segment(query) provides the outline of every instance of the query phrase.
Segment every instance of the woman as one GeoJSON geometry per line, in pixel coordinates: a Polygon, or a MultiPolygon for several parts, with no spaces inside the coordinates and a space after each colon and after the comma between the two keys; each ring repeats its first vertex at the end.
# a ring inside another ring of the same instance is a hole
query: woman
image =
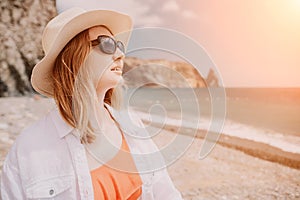
{"type": "Polygon", "coordinates": [[[54,99],[58,107],[33,125],[25,129],[18,137],[9,152],[4,162],[1,179],[1,195],[3,200],[10,199],[128,199],[160,199],[167,200],[182,199],[180,194],[173,184],[166,169],[162,167],[164,162],[156,146],[151,139],[138,139],[138,137],[147,136],[147,132],[141,128],[143,124],[138,117],[131,112],[130,116],[138,127],[131,123],[128,117],[128,110],[121,109],[120,89],[124,56],[124,52],[128,42],[132,28],[132,22],[129,16],[112,11],[102,10],[86,11],[79,8],[72,8],[60,14],[49,22],[44,31],[42,40],[45,57],[34,67],[31,82],[36,91],[54,99]]]}

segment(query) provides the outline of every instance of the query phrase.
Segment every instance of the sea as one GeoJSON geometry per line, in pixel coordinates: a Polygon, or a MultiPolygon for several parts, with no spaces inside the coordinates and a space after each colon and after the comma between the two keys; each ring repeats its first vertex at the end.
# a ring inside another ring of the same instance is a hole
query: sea
{"type": "Polygon", "coordinates": [[[222,117],[228,120],[239,123],[284,134],[300,137],[300,88],[223,88],[219,87],[205,88],[153,88],[141,87],[139,88],[128,88],[124,94],[125,104],[135,108],[140,111],[157,115],[164,115],[173,118],[178,118],[183,117],[187,119],[191,119],[198,118],[203,116],[207,118],[214,116],[222,117]]]}

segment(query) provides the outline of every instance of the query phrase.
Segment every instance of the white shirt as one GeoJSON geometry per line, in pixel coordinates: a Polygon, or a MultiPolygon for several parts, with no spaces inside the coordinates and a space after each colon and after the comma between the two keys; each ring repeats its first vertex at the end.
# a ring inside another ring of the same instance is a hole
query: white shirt
{"type": "MultiPolygon", "coordinates": [[[[67,124],[60,115],[58,110],[55,109],[31,126],[22,131],[15,141],[5,159],[1,177],[1,196],[3,200],[21,199],[60,199],[64,200],[71,199],[85,199],[90,200],[94,199],[93,189],[90,172],[84,146],[77,135],[77,130],[67,124]]],[[[174,186],[165,167],[153,172],[152,170],[160,167],[164,161],[159,156],[155,156],[155,162],[141,156],[136,156],[134,160],[141,177],[143,183],[142,188],[142,194],[139,200],[182,200],[180,192],[174,186]],[[148,171],[148,173],[143,172],[148,171]]],[[[129,113],[124,111],[117,111],[106,104],[110,112],[119,124],[122,130],[131,134],[124,134],[127,143],[131,153],[139,155],[159,150],[151,138],[144,140],[138,139],[132,136],[147,134],[147,131],[136,130],[132,128],[132,123],[130,123],[124,113],[129,113]]],[[[137,123],[142,126],[141,120],[136,115],[132,115],[137,123]]]]}

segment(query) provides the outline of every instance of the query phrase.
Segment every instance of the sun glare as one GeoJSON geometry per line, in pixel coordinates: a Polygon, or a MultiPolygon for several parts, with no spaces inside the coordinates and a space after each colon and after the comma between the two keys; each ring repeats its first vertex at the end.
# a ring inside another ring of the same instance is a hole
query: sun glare
{"type": "Polygon", "coordinates": [[[287,23],[290,25],[294,25],[299,23],[300,21],[300,0],[283,0],[279,1],[268,1],[268,3],[267,4],[270,10],[270,12],[272,12],[274,17],[278,20],[282,22],[287,23]]]}
{"type": "Polygon", "coordinates": [[[283,2],[287,3],[285,4],[290,4],[291,9],[296,12],[299,13],[300,13],[300,0],[289,0],[291,1],[288,0],[283,2]]]}
{"type": "Polygon", "coordinates": [[[300,6],[300,0],[295,0],[296,2],[295,1],[296,5],[300,6]]]}

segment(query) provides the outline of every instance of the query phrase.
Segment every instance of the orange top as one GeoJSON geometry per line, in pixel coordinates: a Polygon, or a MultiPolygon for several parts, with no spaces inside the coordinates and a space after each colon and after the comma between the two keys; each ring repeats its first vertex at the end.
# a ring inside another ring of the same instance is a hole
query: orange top
{"type": "Polygon", "coordinates": [[[142,182],[140,177],[138,173],[129,173],[131,172],[137,172],[134,162],[125,139],[122,134],[122,146],[118,153],[117,153],[115,157],[105,164],[91,171],[92,182],[94,191],[94,200],[117,200],[135,200],[139,198],[142,192],[142,182]],[[114,168],[117,168],[114,166],[121,166],[122,171],[114,168]],[[129,170],[129,172],[123,170],[129,170]]]}

